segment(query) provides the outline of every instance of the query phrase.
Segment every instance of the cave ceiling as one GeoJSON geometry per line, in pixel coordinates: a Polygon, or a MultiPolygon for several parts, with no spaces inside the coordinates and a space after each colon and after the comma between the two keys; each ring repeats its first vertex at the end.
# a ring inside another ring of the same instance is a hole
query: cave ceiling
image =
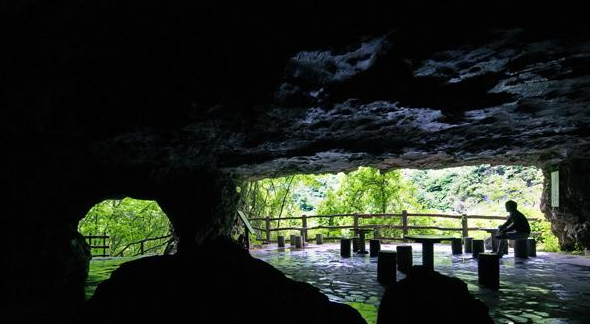
{"type": "Polygon", "coordinates": [[[134,170],[139,173],[211,165],[249,178],[298,172],[315,173],[351,170],[360,165],[373,165],[383,169],[404,167],[433,168],[480,163],[526,164],[535,165],[577,157],[590,157],[590,40],[587,23],[588,4],[531,7],[498,2],[494,5],[474,6],[450,1],[423,3],[299,1],[285,3],[229,4],[225,2],[182,3],[169,6],[160,1],[143,2],[73,1],[60,6],[34,2],[6,6],[15,13],[6,22],[18,27],[16,33],[3,37],[8,45],[2,64],[11,76],[7,83],[5,131],[16,140],[5,145],[21,160],[34,156],[71,165],[85,164],[108,170],[134,170]]]}

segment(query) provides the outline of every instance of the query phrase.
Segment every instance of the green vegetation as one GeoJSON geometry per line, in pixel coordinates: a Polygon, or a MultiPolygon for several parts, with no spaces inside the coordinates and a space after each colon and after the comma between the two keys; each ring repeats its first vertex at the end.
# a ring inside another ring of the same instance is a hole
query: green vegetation
{"type": "Polygon", "coordinates": [[[90,265],[89,273],[86,281],[85,292],[85,296],[88,300],[94,293],[98,285],[103,281],[109,278],[112,272],[118,268],[122,264],[129,261],[136,259],[136,257],[127,257],[125,258],[104,259],[100,260],[91,260],[90,265]]]}
{"type": "Polygon", "coordinates": [[[356,302],[349,302],[345,303],[351,306],[356,309],[367,322],[369,324],[375,324],[377,320],[377,317],[378,311],[377,307],[371,304],[360,303],[356,302]]]}
{"type": "MultiPolygon", "coordinates": [[[[93,235],[110,235],[110,239],[105,243],[110,246],[110,256],[133,256],[141,254],[141,241],[143,241],[144,253],[157,254],[163,253],[169,240],[171,226],[167,217],[155,201],[149,201],[126,198],[121,200],[106,200],[97,204],[91,208],[85,218],[80,221],[78,229],[81,234],[86,236],[93,235]]],[[[97,239],[94,245],[102,245],[102,239],[97,239]]],[[[97,249],[92,254],[102,254],[102,249],[97,249]]]]}
{"type": "MultiPolygon", "coordinates": [[[[517,201],[520,210],[529,218],[544,219],[539,207],[542,185],[542,172],[535,167],[479,165],[435,170],[412,170],[408,169],[383,172],[371,167],[362,167],[347,174],[299,175],[248,182],[239,188],[242,195],[241,209],[251,218],[270,216],[279,218],[318,214],[367,213],[399,213],[403,210],[413,213],[436,213],[505,216],[504,202],[511,199],[517,201]]],[[[543,221],[531,223],[532,231],[541,233],[539,239],[539,249],[558,251],[557,239],[551,234],[549,222],[543,221]]],[[[408,225],[428,225],[444,227],[460,227],[460,222],[455,219],[428,217],[410,217],[408,225]]],[[[314,218],[308,221],[308,226],[353,224],[350,217],[314,218]]],[[[361,224],[401,224],[401,218],[361,219],[361,224]]],[[[485,220],[469,220],[469,227],[497,227],[501,221],[485,220]]],[[[271,227],[300,226],[302,221],[286,219],[272,222],[271,227]]],[[[381,231],[383,236],[400,237],[400,230],[389,229],[381,231]]],[[[351,234],[346,230],[324,232],[329,236],[337,236],[351,234]]],[[[469,234],[478,238],[488,237],[487,232],[473,231],[469,234]]],[[[437,233],[437,229],[412,230],[417,234],[437,233]]],[[[264,228],[264,221],[254,221],[254,227],[264,228]]]]}

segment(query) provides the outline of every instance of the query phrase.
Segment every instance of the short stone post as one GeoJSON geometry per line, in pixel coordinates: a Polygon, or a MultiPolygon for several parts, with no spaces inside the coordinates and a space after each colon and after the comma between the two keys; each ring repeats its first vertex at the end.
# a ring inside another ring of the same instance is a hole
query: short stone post
{"type": "Polygon", "coordinates": [[[302,236],[295,236],[295,247],[297,248],[301,248],[303,247],[302,236]]]}
{"type": "Polygon", "coordinates": [[[531,257],[535,257],[537,256],[536,251],[536,240],[533,238],[528,238],[527,240],[527,244],[528,256],[531,257]]]}
{"type": "Polygon", "coordinates": [[[344,257],[350,257],[351,255],[351,239],[349,238],[341,238],[340,242],[341,244],[341,256],[344,257]]]}
{"type": "Polygon", "coordinates": [[[478,283],[486,287],[494,289],[499,289],[499,257],[497,253],[479,253],[478,258],[478,283]]]}
{"type": "Polygon", "coordinates": [[[396,261],[397,255],[396,251],[388,251],[382,250],[378,252],[377,281],[383,285],[388,285],[396,282],[396,277],[397,273],[396,266],[396,261]]]}
{"type": "Polygon", "coordinates": [[[412,245],[399,245],[396,247],[397,255],[397,262],[398,270],[403,273],[407,273],[413,265],[412,245]]]}
{"type": "Polygon", "coordinates": [[[290,243],[291,247],[295,246],[295,239],[296,235],[290,235],[290,243]]]}
{"type": "Polygon", "coordinates": [[[472,244],[473,238],[471,237],[464,237],[464,247],[465,253],[472,253],[472,244]]]}
{"type": "Polygon", "coordinates": [[[514,256],[520,258],[528,258],[528,241],[529,240],[525,239],[514,240],[514,256]]]}
{"type": "Polygon", "coordinates": [[[473,256],[474,258],[478,258],[478,254],[482,253],[485,251],[484,240],[480,239],[474,239],[472,242],[472,250],[473,256]]]}
{"type": "Polygon", "coordinates": [[[358,252],[360,249],[360,238],[355,236],[352,240],[353,253],[354,252],[358,252]]]}
{"type": "Polygon", "coordinates": [[[456,238],[451,241],[452,250],[452,254],[455,255],[461,254],[463,253],[462,246],[461,238],[456,238]]]}
{"type": "Polygon", "coordinates": [[[285,247],[285,237],[283,236],[277,236],[277,239],[278,247],[285,247]]]}
{"type": "Polygon", "coordinates": [[[370,257],[377,257],[380,250],[381,249],[380,240],[376,239],[372,239],[371,241],[370,239],[370,257]]]}
{"type": "Polygon", "coordinates": [[[321,245],[319,244],[323,244],[323,234],[316,234],[316,244],[321,245]]]}
{"type": "Polygon", "coordinates": [[[432,242],[422,242],[422,265],[424,268],[429,270],[434,271],[434,243],[432,242]]]}

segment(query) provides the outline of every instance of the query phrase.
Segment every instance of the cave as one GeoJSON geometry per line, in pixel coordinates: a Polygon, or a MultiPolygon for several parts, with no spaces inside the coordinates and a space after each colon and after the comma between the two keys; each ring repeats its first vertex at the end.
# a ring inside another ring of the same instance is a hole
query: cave
{"type": "Polygon", "coordinates": [[[243,181],[290,174],[350,171],[363,164],[388,171],[399,168],[437,168],[481,164],[527,165],[541,168],[546,177],[541,206],[563,250],[590,249],[590,37],[587,22],[590,6],[586,3],[552,1],[547,3],[498,1],[478,4],[459,1],[357,1],[191,2],[94,0],[53,2],[31,1],[2,1],[2,147],[4,151],[0,176],[3,186],[1,274],[3,296],[2,317],[11,322],[69,322],[100,308],[101,303],[84,303],[84,287],[89,260],[77,224],[97,201],[126,196],[157,201],[169,217],[179,241],[177,254],[122,267],[120,278],[102,289],[104,296],[117,292],[126,272],[152,279],[148,288],[140,281],[126,283],[136,289],[120,296],[135,297],[147,307],[152,303],[139,292],[166,293],[167,298],[143,319],[179,319],[190,310],[198,320],[222,305],[231,310],[218,320],[272,321],[274,314],[261,320],[250,312],[251,303],[240,289],[260,289],[260,295],[272,294],[275,289],[237,280],[236,274],[260,271],[257,275],[291,292],[274,300],[276,311],[294,313],[293,321],[359,323],[357,312],[332,302],[307,285],[289,281],[275,269],[252,259],[228,238],[236,221],[237,185],[243,181]],[[559,206],[551,202],[551,173],[559,171],[559,206]],[[207,303],[198,295],[216,292],[207,303]],[[301,303],[311,307],[309,312],[297,312],[301,303]],[[220,285],[214,288],[209,278],[216,278],[220,285]]]}

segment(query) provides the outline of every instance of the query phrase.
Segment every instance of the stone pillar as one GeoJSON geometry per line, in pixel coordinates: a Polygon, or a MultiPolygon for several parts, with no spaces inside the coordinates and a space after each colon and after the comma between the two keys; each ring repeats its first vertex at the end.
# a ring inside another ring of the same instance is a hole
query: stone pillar
{"type": "Polygon", "coordinates": [[[381,250],[378,254],[377,281],[383,285],[388,285],[396,282],[396,277],[397,273],[396,266],[396,258],[397,253],[395,251],[391,251],[381,250]]]}
{"type": "Polygon", "coordinates": [[[277,236],[277,241],[278,247],[285,247],[285,237],[283,236],[277,236]]]}
{"type": "Polygon", "coordinates": [[[464,237],[464,243],[465,253],[472,253],[472,244],[473,238],[471,237],[464,237]]]}
{"type": "Polygon", "coordinates": [[[528,256],[532,257],[536,257],[537,256],[536,251],[536,240],[533,238],[528,238],[527,240],[527,244],[528,256]]]}
{"type": "Polygon", "coordinates": [[[426,269],[433,270],[434,270],[434,243],[428,242],[423,242],[422,245],[422,257],[423,265],[426,269]]]}
{"type": "Polygon", "coordinates": [[[302,236],[295,236],[295,247],[298,248],[302,248],[303,246],[302,236]]]}
{"type": "Polygon", "coordinates": [[[477,258],[479,253],[481,253],[485,251],[484,246],[484,240],[478,239],[474,239],[472,243],[472,249],[473,257],[476,258],[477,258]]]}
{"type": "Polygon", "coordinates": [[[296,235],[290,235],[290,245],[291,247],[295,246],[295,239],[296,235]]]}
{"type": "Polygon", "coordinates": [[[342,238],[340,242],[341,244],[341,256],[344,257],[350,257],[351,255],[351,239],[349,238],[342,238]]]}
{"type": "Polygon", "coordinates": [[[358,253],[361,254],[367,254],[366,248],[365,233],[365,232],[361,230],[359,236],[359,246],[358,253]]]}
{"type": "Polygon", "coordinates": [[[316,244],[321,245],[319,244],[323,244],[323,234],[316,234],[316,244]]]}
{"type": "Polygon", "coordinates": [[[370,257],[377,257],[380,250],[381,249],[380,240],[370,240],[370,257]]]}
{"type": "Polygon", "coordinates": [[[399,245],[396,247],[397,255],[397,260],[398,270],[403,273],[407,273],[412,266],[413,264],[412,246],[410,245],[399,245]]]}
{"type": "Polygon", "coordinates": [[[526,239],[517,239],[519,240],[514,240],[514,256],[520,258],[528,258],[528,240],[526,239]]]}
{"type": "Polygon", "coordinates": [[[497,253],[479,253],[478,258],[478,283],[486,287],[494,289],[499,289],[499,257],[497,253]]]}
{"type": "Polygon", "coordinates": [[[360,249],[360,238],[358,237],[354,237],[352,240],[353,252],[358,252],[360,249]]]}
{"type": "Polygon", "coordinates": [[[463,253],[462,249],[462,245],[461,238],[455,238],[457,239],[453,239],[451,244],[452,248],[452,254],[455,255],[461,254],[463,253]]]}

